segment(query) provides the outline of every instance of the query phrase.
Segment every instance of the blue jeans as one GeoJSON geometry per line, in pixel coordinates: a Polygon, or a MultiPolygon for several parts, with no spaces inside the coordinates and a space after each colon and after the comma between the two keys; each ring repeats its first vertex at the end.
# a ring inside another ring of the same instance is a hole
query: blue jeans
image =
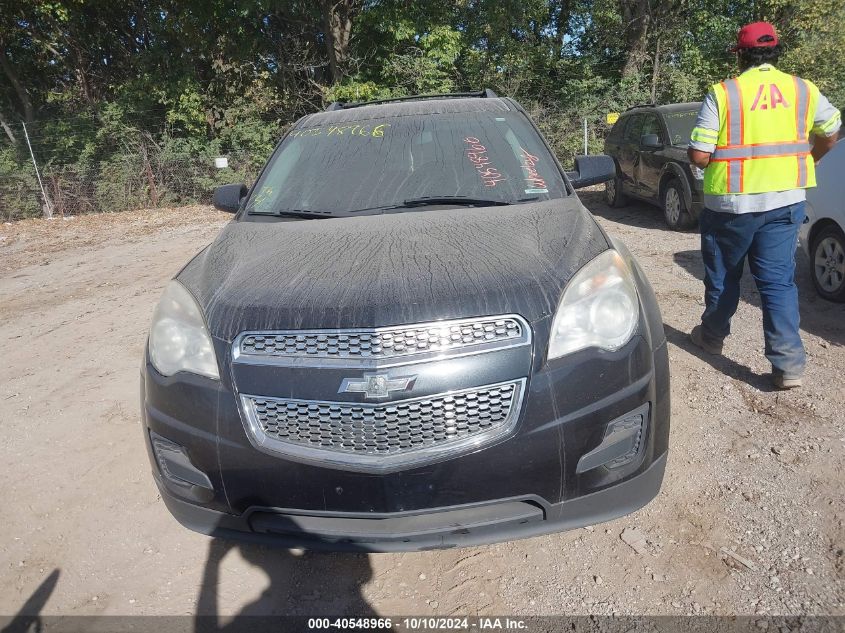
{"type": "Polygon", "coordinates": [[[806,356],[799,333],[799,311],[797,287],[794,282],[795,256],[799,229],[805,217],[805,202],[795,204],[760,213],[732,214],[704,209],[700,217],[701,247],[705,270],[705,310],[702,316],[703,335],[712,339],[720,340],[730,334],[730,321],[737,308],[740,295],[740,283],[746,258],[761,298],[766,356],[771,363],[774,371],[781,372],[788,377],[800,377],[803,372],[806,356]]]}

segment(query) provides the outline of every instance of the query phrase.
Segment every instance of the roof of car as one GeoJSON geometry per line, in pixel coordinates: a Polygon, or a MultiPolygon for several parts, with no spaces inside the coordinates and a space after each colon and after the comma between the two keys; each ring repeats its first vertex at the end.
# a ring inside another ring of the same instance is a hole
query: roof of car
{"type": "Polygon", "coordinates": [[[407,116],[449,113],[472,112],[505,112],[513,110],[507,99],[491,96],[477,96],[481,93],[475,93],[471,95],[424,95],[396,100],[389,100],[357,104],[345,104],[338,108],[312,114],[300,120],[299,125],[331,124],[380,118],[387,116],[407,116]]]}
{"type": "Polygon", "coordinates": [[[686,103],[663,104],[642,104],[633,106],[624,112],[628,113],[643,109],[652,109],[661,112],[697,111],[701,107],[701,102],[684,102],[686,103]]]}

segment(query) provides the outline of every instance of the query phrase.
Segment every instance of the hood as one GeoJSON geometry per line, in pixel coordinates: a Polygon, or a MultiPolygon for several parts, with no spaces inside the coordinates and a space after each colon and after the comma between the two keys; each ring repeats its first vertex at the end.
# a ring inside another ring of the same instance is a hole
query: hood
{"type": "Polygon", "coordinates": [[[231,221],[209,247],[192,260],[177,277],[199,301],[213,336],[231,341],[241,331],[370,327],[512,313],[534,321],[554,312],[565,284],[580,267],[609,246],[605,238],[578,198],[571,198],[502,207],[429,210],[347,218],[267,222],[231,221]]]}

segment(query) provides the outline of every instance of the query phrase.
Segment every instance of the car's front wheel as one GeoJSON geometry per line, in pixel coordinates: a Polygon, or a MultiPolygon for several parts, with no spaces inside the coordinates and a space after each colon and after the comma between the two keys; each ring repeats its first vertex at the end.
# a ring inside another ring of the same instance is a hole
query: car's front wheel
{"type": "Polygon", "coordinates": [[[831,224],[821,229],[813,238],[810,249],[813,281],[819,295],[828,300],[838,302],[845,302],[845,235],[840,228],[835,225],[831,224]]]}
{"type": "Polygon", "coordinates": [[[666,224],[673,230],[684,230],[690,228],[694,225],[695,221],[687,208],[681,183],[676,179],[672,179],[664,188],[662,194],[662,207],[666,224]]]}
{"type": "Polygon", "coordinates": [[[607,203],[612,207],[616,208],[624,206],[627,202],[627,198],[622,189],[622,181],[618,176],[605,183],[605,198],[607,203]]]}

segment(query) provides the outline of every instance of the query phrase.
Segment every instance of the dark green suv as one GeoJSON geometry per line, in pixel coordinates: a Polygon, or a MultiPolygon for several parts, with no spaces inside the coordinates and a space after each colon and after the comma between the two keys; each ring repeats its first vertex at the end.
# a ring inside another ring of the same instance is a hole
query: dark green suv
{"type": "Polygon", "coordinates": [[[703,172],[690,164],[686,151],[701,103],[684,103],[658,106],[636,106],[624,112],[613,127],[605,143],[605,153],[613,157],[616,163],[617,177],[606,184],[607,203],[615,207],[623,206],[630,196],[657,205],[664,210],[665,221],[670,228],[677,230],[690,228],[696,224],[703,202],[702,186],[703,172]]]}

